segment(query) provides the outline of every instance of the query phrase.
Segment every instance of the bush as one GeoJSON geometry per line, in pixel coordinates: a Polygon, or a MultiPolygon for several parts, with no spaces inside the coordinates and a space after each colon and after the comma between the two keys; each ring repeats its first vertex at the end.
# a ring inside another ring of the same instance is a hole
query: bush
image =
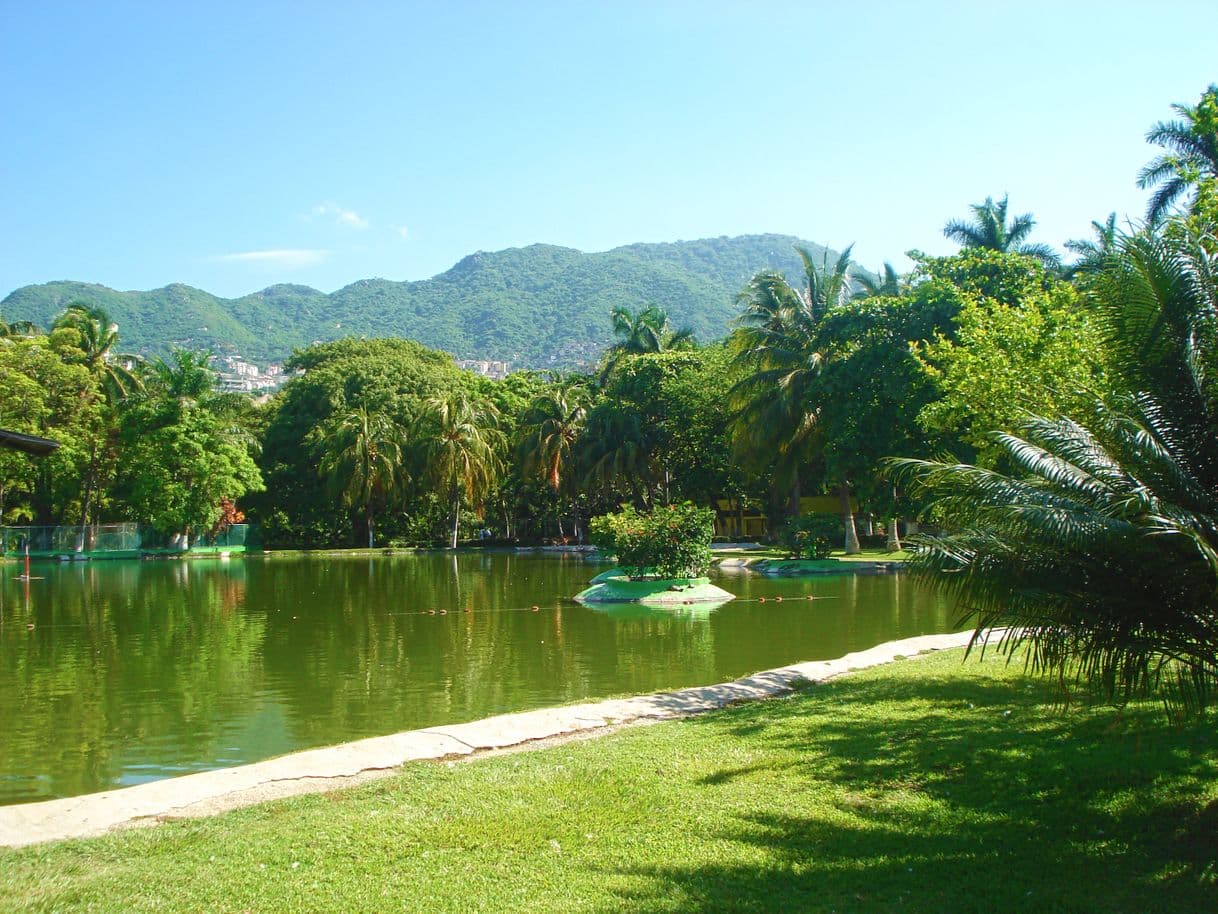
{"type": "Polygon", "coordinates": [[[820,559],[827,558],[833,550],[844,540],[844,530],[841,520],[835,516],[826,514],[812,514],[804,516],[796,517],[788,521],[782,532],[781,541],[788,551],[791,558],[798,559],[820,559]]]}
{"type": "Polygon", "coordinates": [[[709,568],[713,557],[709,547],[713,534],[714,511],[686,503],[664,507],[657,507],[648,513],[639,512],[630,506],[625,506],[618,512],[594,518],[590,526],[592,542],[604,552],[616,555],[619,565],[630,572],[633,580],[648,576],[670,578],[701,577],[709,568]]]}

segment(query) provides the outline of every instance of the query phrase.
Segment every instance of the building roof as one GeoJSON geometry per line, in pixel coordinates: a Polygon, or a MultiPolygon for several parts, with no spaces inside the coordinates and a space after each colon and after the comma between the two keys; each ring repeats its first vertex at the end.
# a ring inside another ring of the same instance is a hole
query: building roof
{"type": "Polygon", "coordinates": [[[0,447],[14,449],[37,456],[46,456],[60,447],[60,442],[44,438],[22,434],[6,430],[0,429],[0,447]]]}

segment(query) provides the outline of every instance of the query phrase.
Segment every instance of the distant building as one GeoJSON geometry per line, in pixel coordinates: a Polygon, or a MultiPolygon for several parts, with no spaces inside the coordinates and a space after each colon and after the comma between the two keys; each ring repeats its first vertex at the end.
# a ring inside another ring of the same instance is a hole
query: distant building
{"type": "Polygon", "coordinates": [[[506,361],[488,360],[455,359],[457,365],[462,369],[471,371],[485,377],[497,380],[503,380],[511,371],[511,363],[506,361]]]}

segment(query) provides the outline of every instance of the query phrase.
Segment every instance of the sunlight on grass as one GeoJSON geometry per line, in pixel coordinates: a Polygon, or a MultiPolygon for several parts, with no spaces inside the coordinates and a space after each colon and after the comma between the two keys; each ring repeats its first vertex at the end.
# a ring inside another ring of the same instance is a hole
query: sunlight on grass
{"type": "Polygon", "coordinates": [[[1218,761],[1212,721],[1172,729],[1155,705],[1061,709],[1053,688],[992,657],[980,665],[952,652],[858,674],[781,699],[537,751],[452,763],[421,763],[366,788],[277,802],[212,819],[182,822],[96,839],[0,853],[0,910],[189,911],[790,911],[1197,911],[1218,909],[1218,761]]]}

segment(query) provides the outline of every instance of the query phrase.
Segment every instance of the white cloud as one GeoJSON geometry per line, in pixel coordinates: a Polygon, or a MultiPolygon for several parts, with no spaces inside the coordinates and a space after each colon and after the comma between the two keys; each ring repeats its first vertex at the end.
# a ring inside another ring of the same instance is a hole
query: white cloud
{"type": "Polygon", "coordinates": [[[409,239],[411,236],[407,226],[403,225],[398,226],[391,226],[394,232],[403,239],[409,239]]]}
{"type": "Polygon", "coordinates": [[[346,209],[335,203],[330,202],[315,206],[313,210],[314,215],[322,217],[333,217],[335,223],[341,226],[360,230],[367,229],[370,225],[369,221],[352,210],[346,209]]]}
{"type": "Polygon", "coordinates": [[[318,263],[326,259],[332,252],[322,249],[272,249],[224,254],[211,259],[221,262],[261,264],[273,265],[288,268],[298,268],[318,263]]]}

